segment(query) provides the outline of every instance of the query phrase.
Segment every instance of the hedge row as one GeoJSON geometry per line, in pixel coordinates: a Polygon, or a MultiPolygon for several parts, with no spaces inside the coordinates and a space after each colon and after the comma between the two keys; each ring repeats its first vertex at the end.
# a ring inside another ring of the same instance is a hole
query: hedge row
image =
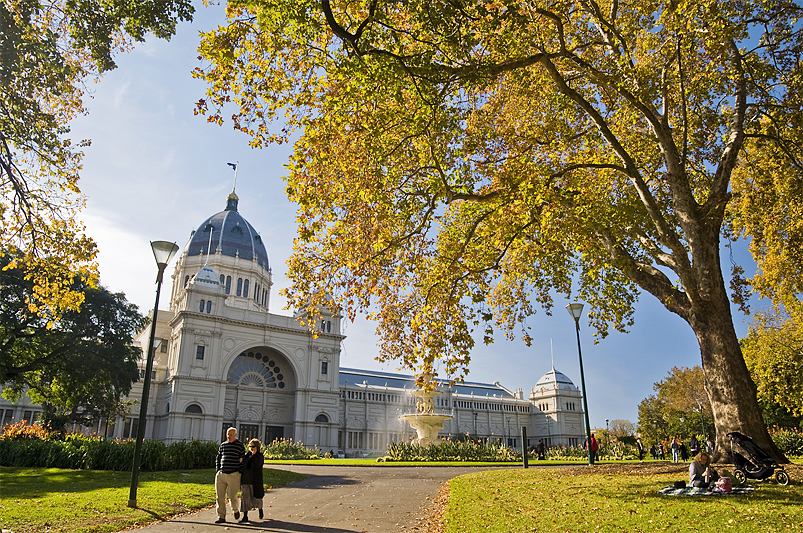
{"type": "Polygon", "coordinates": [[[467,441],[459,441],[443,440],[439,442],[424,446],[411,443],[393,443],[388,446],[387,455],[379,460],[388,462],[397,461],[460,461],[503,462],[520,461],[522,457],[521,452],[505,446],[499,443],[479,443],[467,441]]]}
{"type": "MultiPolygon", "coordinates": [[[[63,439],[53,438],[48,439],[41,435],[20,435],[16,433],[0,435],[0,465],[5,466],[128,471],[132,470],[135,445],[135,440],[111,440],[74,434],[66,435],[63,439]]],[[[153,471],[162,470],[204,468],[214,468],[219,444],[215,442],[201,441],[183,441],[166,445],[160,441],[148,440],[142,442],[141,470],[153,471]]]]}

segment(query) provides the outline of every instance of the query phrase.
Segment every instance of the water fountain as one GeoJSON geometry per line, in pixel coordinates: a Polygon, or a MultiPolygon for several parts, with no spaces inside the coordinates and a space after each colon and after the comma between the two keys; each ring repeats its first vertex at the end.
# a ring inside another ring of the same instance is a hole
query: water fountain
{"type": "Polygon", "coordinates": [[[435,403],[434,398],[442,394],[442,392],[434,390],[429,390],[429,384],[434,376],[430,372],[425,372],[420,375],[424,383],[423,388],[411,391],[411,394],[416,397],[416,413],[402,415],[401,417],[409,423],[411,427],[417,431],[417,437],[416,443],[422,445],[427,445],[433,443],[437,438],[438,433],[443,429],[445,420],[453,418],[452,415],[442,414],[435,413],[435,403]]]}

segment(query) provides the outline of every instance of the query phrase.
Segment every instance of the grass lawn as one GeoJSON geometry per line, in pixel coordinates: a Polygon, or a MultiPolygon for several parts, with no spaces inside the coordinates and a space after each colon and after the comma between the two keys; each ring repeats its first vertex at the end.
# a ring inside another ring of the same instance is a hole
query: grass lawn
{"type": "MultiPolygon", "coordinates": [[[[214,469],[155,472],[142,472],[139,477],[137,496],[138,509],[127,508],[131,477],[130,472],[122,472],[1,467],[0,472],[0,528],[18,533],[41,532],[117,532],[128,526],[145,524],[191,510],[203,508],[214,504],[214,469]]],[[[264,472],[265,487],[280,486],[305,477],[299,474],[266,468],[264,472]]]]}
{"type": "Polygon", "coordinates": [[[674,533],[694,533],[720,531],[752,533],[791,532],[803,531],[803,480],[800,467],[787,468],[794,482],[787,487],[771,482],[750,483],[757,488],[750,496],[688,497],[671,497],[659,495],[656,491],[688,476],[688,463],[678,467],[665,464],[617,465],[563,469],[542,469],[487,471],[463,475],[450,481],[450,496],[444,514],[446,533],[494,532],[639,532],[670,531],[674,533]]]}
{"type": "Polygon", "coordinates": [[[368,458],[360,459],[313,459],[291,460],[266,460],[264,464],[278,464],[276,465],[286,464],[320,466],[378,466],[385,467],[408,466],[517,466],[521,467],[521,462],[482,462],[460,461],[442,461],[438,462],[432,461],[400,462],[377,462],[377,460],[368,458]]]}

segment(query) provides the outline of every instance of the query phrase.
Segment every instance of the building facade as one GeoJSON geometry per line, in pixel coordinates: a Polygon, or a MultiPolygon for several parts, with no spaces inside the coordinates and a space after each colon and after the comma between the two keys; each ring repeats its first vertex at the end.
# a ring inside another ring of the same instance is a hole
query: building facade
{"type": "MultiPolygon", "coordinates": [[[[237,427],[241,439],[260,438],[264,443],[283,437],[325,450],[342,450],[349,456],[384,451],[389,443],[409,440],[416,434],[400,416],[415,411],[413,376],[341,367],[341,316],[322,310],[314,317],[286,316],[269,312],[272,275],[267,252],[258,232],[238,212],[239,197],[233,192],[227,197],[225,209],[201,222],[178,257],[172,276],[169,309],[158,312],[151,387],[145,434],[146,438],[171,442],[194,439],[221,440],[226,427],[237,427]],[[314,320],[314,334],[297,319],[314,320]]],[[[533,445],[540,439],[551,445],[580,445],[585,439],[579,390],[565,375],[553,369],[546,373],[525,398],[522,389],[511,391],[499,384],[442,382],[438,385],[437,412],[452,415],[439,436],[501,441],[518,448],[533,445]],[[527,428],[528,442],[521,442],[521,427],[527,428]]],[[[99,422],[84,431],[114,438],[136,437],[139,408],[135,403],[128,418],[99,422]]],[[[0,398],[0,418],[3,424],[22,419],[33,420],[40,409],[25,398],[15,405],[0,398]]],[[[135,338],[146,352],[150,331],[148,327],[135,338]]],[[[143,380],[136,383],[128,399],[139,400],[143,380]]],[[[144,379],[144,352],[140,374],[144,379]]]]}

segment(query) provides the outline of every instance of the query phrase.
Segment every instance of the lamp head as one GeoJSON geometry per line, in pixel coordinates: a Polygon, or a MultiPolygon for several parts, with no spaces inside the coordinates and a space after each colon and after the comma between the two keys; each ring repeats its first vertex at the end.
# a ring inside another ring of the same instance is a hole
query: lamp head
{"type": "Polygon", "coordinates": [[[175,243],[164,241],[151,241],[151,246],[159,271],[157,278],[157,282],[162,282],[162,274],[168,264],[179,248],[175,243]]]}
{"type": "Polygon", "coordinates": [[[571,303],[566,306],[566,309],[576,322],[578,322],[582,314],[583,309],[584,305],[581,303],[571,303]]]}

